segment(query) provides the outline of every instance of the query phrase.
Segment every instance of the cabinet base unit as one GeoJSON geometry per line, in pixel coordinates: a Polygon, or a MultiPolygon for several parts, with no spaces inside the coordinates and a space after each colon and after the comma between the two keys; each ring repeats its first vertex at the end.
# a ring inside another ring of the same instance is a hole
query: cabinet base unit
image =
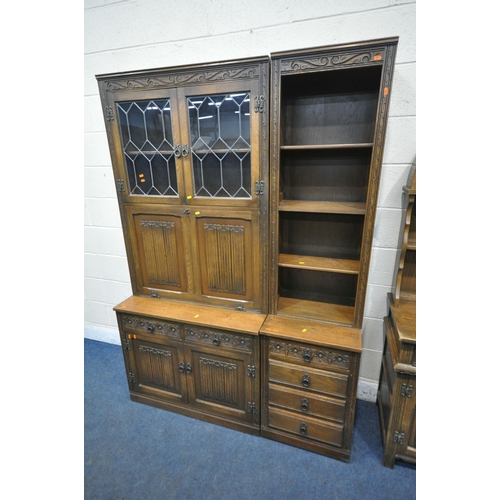
{"type": "Polygon", "coordinates": [[[208,306],[195,305],[171,301],[133,296],[115,307],[117,315],[130,394],[132,400],[252,434],[258,435],[260,427],[260,398],[259,331],[266,315],[237,311],[230,311],[208,306]]]}
{"type": "Polygon", "coordinates": [[[350,457],[361,349],[361,330],[322,322],[273,316],[268,316],[261,330],[261,372],[262,378],[261,435],[265,437],[330,457],[349,462],[350,457]]]}
{"type": "Polygon", "coordinates": [[[416,464],[416,348],[415,325],[415,301],[400,301],[397,307],[394,303],[392,294],[389,294],[390,304],[390,311],[389,316],[384,318],[384,328],[386,336],[377,401],[379,412],[381,429],[384,447],[382,462],[385,467],[393,468],[397,459],[416,464]]]}

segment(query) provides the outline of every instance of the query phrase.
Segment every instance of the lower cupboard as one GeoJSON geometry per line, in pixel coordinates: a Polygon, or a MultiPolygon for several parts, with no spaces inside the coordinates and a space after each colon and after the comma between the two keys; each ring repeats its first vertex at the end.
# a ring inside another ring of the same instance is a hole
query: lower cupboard
{"type": "Polygon", "coordinates": [[[361,332],[357,329],[307,320],[299,323],[294,319],[151,298],[132,296],[114,308],[117,315],[130,394],[132,400],[248,433],[265,437],[348,462],[350,454],[361,346],[361,332]]]}

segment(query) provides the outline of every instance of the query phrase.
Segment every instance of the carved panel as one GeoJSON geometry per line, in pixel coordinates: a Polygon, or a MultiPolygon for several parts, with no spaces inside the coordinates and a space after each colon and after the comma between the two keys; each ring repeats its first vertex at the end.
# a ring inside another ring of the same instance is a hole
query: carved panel
{"type": "Polygon", "coordinates": [[[139,317],[125,315],[121,315],[122,324],[125,329],[130,330],[142,331],[146,333],[163,335],[180,340],[181,334],[179,325],[161,321],[156,321],[139,317]]]}
{"type": "Polygon", "coordinates": [[[138,348],[137,362],[140,375],[140,383],[152,386],[169,389],[175,389],[174,367],[173,364],[172,353],[168,350],[142,345],[138,348]]]}
{"type": "Polygon", "coordinates": [[[378,64],[382,61],[384,50],[378,49],[371,49],[360,51],[344,52],[339,54],[310,57],[287,59],[281,61],[281,73],[286,73],[290,72],[311,70],[316,71],[319,69],[330,69],[338,67],[347,67],[359,65],[366,65],[367,63],[374,62],[378,64]]]}
{"type": "Polygon", "coordinates": [[[348,353],[338,352],[328,349],[317,347],[311,345],[305,346],[298,344],[281,341],[270,340],[269,345],[270,353],[273,354],[297,359],[306,363],[305,358],[311,360],[306,362],[308,363],[332,366],[338,366],[344,368],[349,368],[350,357],[348,353]]]}
{"type": "Polygon", "coordinates": [[[185,340],[199,342],[205,344],[209,344],[214,346],[227,347],[250,352],[252,351],[251,340],[249,336],[210,330],[202,328],[192,327],[185,327],[185,340]]]}
{"type": "Polygon", "coordinates": [[[245,245],[245,230],[244,226],[238,225],[205,223],[203,227],[205,243],[207,268],[207,285],[209,290],[213,292],[236,294],[246,296],[246,266],[252,264],[245,261],[246,254],[245,245]]]}
{"type": "Polygon", "coordinates": [[[205,70],[187,71],[180,73],[171,73],[163,75],[133,78],[134,77],[122,78],[106,82],[105,91],[134,90],[157,89],[209,82],[215,82],[229,80],[252,79],[259,77],[259,73],[258,66],[245,67],[227,68],[208,71],[205,70]]]}
{"type": "Polygon", "coordinates": [[[200,382],[201,394],[205,397],[226,403],[238,405],[238,376],[237,365],[231,363],[200,357],[199,362],[200,382]]]}
{"type": "Polygon", "coordinates": [[[180,288],[181,284],[180,266],[178,254],[178,243],[175,225],[172,221],[147,220],[143,219],[140,222],[144,261],[144,279],[147,284],[180,288]]]}

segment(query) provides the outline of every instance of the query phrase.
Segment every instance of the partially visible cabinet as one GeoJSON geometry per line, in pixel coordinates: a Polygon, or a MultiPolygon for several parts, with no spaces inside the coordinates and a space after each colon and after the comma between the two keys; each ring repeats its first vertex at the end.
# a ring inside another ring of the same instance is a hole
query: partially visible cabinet
{"type": "Polygon", "coordinates": [[[260,388],[259,343],[258,332],[264,320],[264,315],[234,311],[229,313],[221,309],[173,302],[167,305],[155,299],[139,297],[131,297],[116,307],[124,357],[132,400],[185,414],[254,434],[259,434],[260,414],[260,388]]]}
{"type": "Polygon", "coordinates": [[[97,76],[114,172],[134,295],[159,297],[267,313],[268,305],[267,241],[268,221],[268,58],[253,58],[239,61],[104,75],[97,76]]]}
{"type": "Polygon", "coordinates": [[[388,293],[389,313],[384,319],[384,330],[386,338],[381,369],[377,403],[379,410],[384,449],[382,462],[384,466],[393,468],[396,460],[402,460],[416,464],[416,173],[414,164],[411,169],[407,185],[403,189],[405,207],[400,234],[400,255],[396,266],[394,292],[388,293]]]}

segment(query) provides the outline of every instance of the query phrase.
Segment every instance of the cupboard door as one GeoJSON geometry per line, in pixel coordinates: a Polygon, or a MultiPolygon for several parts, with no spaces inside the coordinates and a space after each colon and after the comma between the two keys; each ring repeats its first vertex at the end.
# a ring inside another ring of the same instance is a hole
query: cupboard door
{"type": "Polygon", "coordinates": [[[182,152],[175,89],[168,89],[160,91],[136,92],[133,97],[124,92],[118,92],[110,96],[116,117],[112,126],[112,153],[115,157],[115,165],[118,187],[127,202],[170,203],[180,203],[184,198],[184,189],[180,159],[182,152]]]}
{"type": "Polygon", "coordinates": [[[259,227],[256,213],[247,211],[231,211],[230,217],[222,211],[208,210],[195,211],[196,234],[198,243],[197,253],[199,257],[201,280],[201,293],[206,297],[212,297],[244,302],[245,307],[252,308],[259,308],[261,298],[259,291],[260,275],[259,227]]]}
{"type": "Polygon", "coordinates": [[[253,391],[254,378],[249,375],[249,367],[253,367],[251,353],[236,352],[222,349],[211,349],[185,346],[186,360],[192,367],[192,372],[187,379],[191,404],[211,413],[239,420],[250,422],[258,421],[258,413],[256,397],[257,391],[253,391]]]}
{"type": "Polygon", "coordinates": [[[131,350],[130,359],[131,372],[129,376],[131,390],[152,396],[187,402],[187,396],[186,385],[183,373],[182,352],[182,345],[174,342],[163,343],[155,342],[138,337],[130,341],[131,350]]]}
{"type": "Polygon", "coordinates": [[[188,293],[187,263],[189,259],[183,229],[182,210],[169,207],[159,208],[133,205],[127,207],[129,229],[134,256],[132,260],[136,277],[137,292],[150,295],[153,291],[162,292],[173,292],[188,293]]]}
{"type": "Polygon", "coordinates": [[[185,174],[187,203],[199,204],[226,205],[242,206],[257,205],[260,192],[256,187],[259,180],[260,114],[253,111],[252,102],[258,94],[258,81],[250,81],[212,84],[178,89],[179,116],[182,130],[184,134],[182,154],[185,174]]]}

